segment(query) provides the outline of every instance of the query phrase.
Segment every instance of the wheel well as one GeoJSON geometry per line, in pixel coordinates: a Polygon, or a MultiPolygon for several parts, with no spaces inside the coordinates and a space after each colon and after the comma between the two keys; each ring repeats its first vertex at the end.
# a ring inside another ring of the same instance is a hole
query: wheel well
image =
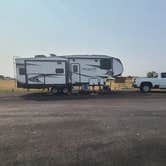
{"type": "Polygon", "coordinates": [[[152,89],[153,86],[151,82],[142,82],[141,85],[142,88],[144,85],[149,85],[152,89]]]}

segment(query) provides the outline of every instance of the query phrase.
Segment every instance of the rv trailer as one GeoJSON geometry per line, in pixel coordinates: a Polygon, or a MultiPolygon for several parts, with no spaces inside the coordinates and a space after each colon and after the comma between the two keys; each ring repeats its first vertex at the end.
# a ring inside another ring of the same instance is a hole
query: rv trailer
{"type": "Polygon", "coordinates": [[[72,87],[76,85],[82,86],[83,85],[104,85],[106,80],[109,76],[116,77],[121,75],[123,71],[123,66],[120,60],[116,58],[105,55],[68,55],[66,56],[43,57],[25,58],[18,58],[14,61],[16,61],[16,70],[17,88],[46,88],[51,89],[52,92],[55,93],[59,91],[66,92],[71,91],[72,87]]]}

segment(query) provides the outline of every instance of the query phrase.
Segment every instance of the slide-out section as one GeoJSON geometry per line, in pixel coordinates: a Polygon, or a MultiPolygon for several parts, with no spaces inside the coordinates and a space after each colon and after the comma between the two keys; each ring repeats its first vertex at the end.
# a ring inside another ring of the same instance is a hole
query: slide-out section
{"type": "Polygon", "coordinates": [[[26,83],[29,85],[53,85],[62,84],[66,84],[66,63],[65,61],[51,60],[52,61],[44,60],[27,60],[26,62],[25,60],[26,72],[26,83]]]}

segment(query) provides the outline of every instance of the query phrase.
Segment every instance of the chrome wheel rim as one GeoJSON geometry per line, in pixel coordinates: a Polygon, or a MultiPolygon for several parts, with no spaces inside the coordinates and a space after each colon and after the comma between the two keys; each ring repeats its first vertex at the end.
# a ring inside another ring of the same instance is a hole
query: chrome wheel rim
{"type": "Polygon", "coordinates": [[[146,93],[147,92],[150,90],[149,86],[144,86],[143,89],[146,93]]]}

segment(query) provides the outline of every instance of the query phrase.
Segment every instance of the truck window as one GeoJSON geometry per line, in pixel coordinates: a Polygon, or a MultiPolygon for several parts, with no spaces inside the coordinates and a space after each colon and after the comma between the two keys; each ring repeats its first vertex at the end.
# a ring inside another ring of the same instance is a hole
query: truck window
{"type": "Polygon", "coordinates": [[[112,59],[101,59],[100,62],[100,68],[103,69],[111,69],[112,67],[112,59]]]}
{"type": "Polygon", "coordinates": [[[21,75],[25,75],[25,68],[19,68],[19,74],[21,75]]]}
{"type": "Polygon", "coordinates": [[[161,73],[161,78],[166,78],[166,73],[161,73]]]}
{"type": "Polygon", "coordinates": [[[64,69],[62,68],[57,68],[56,71],[57,74],[61,74],[64,73],[64,69]]]}

